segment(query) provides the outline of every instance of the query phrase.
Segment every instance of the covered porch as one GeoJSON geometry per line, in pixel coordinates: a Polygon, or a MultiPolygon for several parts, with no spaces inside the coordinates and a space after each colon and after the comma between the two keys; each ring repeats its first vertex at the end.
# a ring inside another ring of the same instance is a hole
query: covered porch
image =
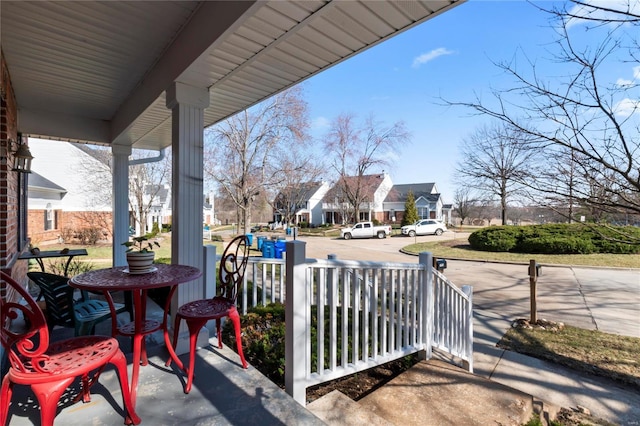
{"type": "MultiPolygon", "coordinates": [[[[12,170],[13,158],[20,144],[28,144],[29,137],[108,146],[112,151],[113,177],[113,266],[125,266],[125,248],[119,244],[128,239],[129,158],[133,149],[159,150],[172,147],[172,262],[206,269],[202,245],[203,130],[358,53],[458,5],[458,0],[429,1],[418,0],[405,2],[369,1],[240,1],[118,2],[33,2],[5,1],[1,2],[2,94],[2,162],[0,166],[0,182],[4,215],[0,217],[0,268],[22,283],[26,281],[27,264],[18,257],[28,249],[27,198],[28,174],[12,170]]],[[[180,286],[172,302],[172,309],[208,295],[202,279],[180,286]]]]}
{"type": "MultiPolygon", "coordinates": [[[[203,129],[247,108],[401,32],[426,21],[460,4],[459,0],[430,1],[418,0],[405,2],[369,1],[310,1],[296,2],[268,1],[90,2],[2,2],[2,160],[0,186],[8,196],[3,199],[7,214],[0,219],[0,267],[15,278],[24,282],[27,264],[17,259],[28,247],[26,195],[28,174],[12,170],[13,158],[19,144],[27,144],[30,137],[101,145],[111,147],[113,178],[113,266],[125,266],[125,248],[119,244],[128,240],[129,157],[133,149],[161,150],[172,146],[172,262],[202,268],[203,129]]],[[[180,287],[173,307],[205,296],[202,279],[180,287]]],[[[35,157],[34,162],[47,160],[35,157]]]]}

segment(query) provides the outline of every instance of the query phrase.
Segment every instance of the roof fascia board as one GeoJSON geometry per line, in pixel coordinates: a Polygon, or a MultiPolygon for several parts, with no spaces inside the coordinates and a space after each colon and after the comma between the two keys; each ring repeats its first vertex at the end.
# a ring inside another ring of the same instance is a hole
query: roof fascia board
{"type": "Polygon", "coordinates": [[[189,22],[173,42],[166,52],[133,91],[114,116],[111,127],[112,141],[117,142],[132,143],[136,141],[119,140],[121,136],[148,107],[190,66],[216,43],[220,41],[225,33],[231,32],[241,24],[243,16],[248,17],[252,15],[254,8],[260,8],[264,2],[248,1],[213,2],[205,1],[194,14],[189,22]]]}
{"type": "Polygon", "coordinates": [[[80,117],[76,115],[71,115],[35,110],[25,109],[21,108],[19,111],[19,126],[23,134],[44,139],[57,139],[67,141],[84,141],[102,144],[106,144],[110,143],[110,134],[109,123],[103,120],[80,117]]]}

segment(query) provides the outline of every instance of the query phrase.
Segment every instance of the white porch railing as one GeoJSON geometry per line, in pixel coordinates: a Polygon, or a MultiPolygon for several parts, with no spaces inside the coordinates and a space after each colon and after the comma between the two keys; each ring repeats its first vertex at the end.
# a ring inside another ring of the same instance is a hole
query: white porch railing
{"type": "Polygon", "coordinates": [[[310,386],[355,373],[415,353],[426,359],[430,359],[432,348],[437,348],[461,359],[469,371],[473,371],[472,287],[468,286],[458,289],[447,278],[432,267],[431,253],[421,253],[418,263],[393,263],[354,261],[331,259],[306,259],[304,241],[288,241],[286,245],[286,260],[255,257],[250,258],[239,298],[241,311],[244,315],[251,306],[268,304],[277,301],[285,304],[286,327],[285,384],[287,392],[303,406],[306,401],[306,389],[310,386]]]}

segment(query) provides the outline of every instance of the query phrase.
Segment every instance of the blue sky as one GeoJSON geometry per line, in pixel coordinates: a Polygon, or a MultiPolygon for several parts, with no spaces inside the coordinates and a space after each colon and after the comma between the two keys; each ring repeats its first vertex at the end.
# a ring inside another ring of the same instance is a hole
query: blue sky
{"type": "MultiPolygon", "coordinates": [[[[541,58],[550,58],[549,50],[556,35],[550,27],[549,16],[525,1],[478,1],[470,0],[449,11],[368,50],[304,82],[306,97],[310,108],[314,137],[322,138],[331,120],[341,113],[355,113],[361,120],[371,113],[386,124],[403,120],[412,135],[412,143],[400,151],[394,167],[388,171],[394,183],[436,182],[445,202],[452,202],[455,186],[452,177],[458,154],[458,143],[488,119],[471,115],[469,110],[444,107],[440,97],[453,101],[473,101],[475,94],[488,99],[492,88],[508,87],[510,80],[492,63],[512,60],[518,51],[520,61],[524,52],[530,60],[538,61],[541,71],[553,72],[541,58]]],[[[610,70],[613,83],[618,78],[633,79],[633,65],[629,64],[628,69],[610,70]]],[[[551,1],[540,2],[543,7],[553,6],[551,1]]]]}

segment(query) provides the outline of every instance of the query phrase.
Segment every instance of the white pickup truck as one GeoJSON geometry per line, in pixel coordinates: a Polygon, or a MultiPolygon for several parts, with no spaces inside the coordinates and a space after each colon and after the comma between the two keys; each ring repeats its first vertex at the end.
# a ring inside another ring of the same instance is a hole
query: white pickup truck
{"type": "Polygon", "coordinates": [[[349,228],[345,228],[341,229],[341,237],[347,240],[354,238],[371,238],[376,237],[380,239],[385,238],[391,234],[391,226],[388,225],[374,226],[372,222],[360,222],[349,228]]]}

